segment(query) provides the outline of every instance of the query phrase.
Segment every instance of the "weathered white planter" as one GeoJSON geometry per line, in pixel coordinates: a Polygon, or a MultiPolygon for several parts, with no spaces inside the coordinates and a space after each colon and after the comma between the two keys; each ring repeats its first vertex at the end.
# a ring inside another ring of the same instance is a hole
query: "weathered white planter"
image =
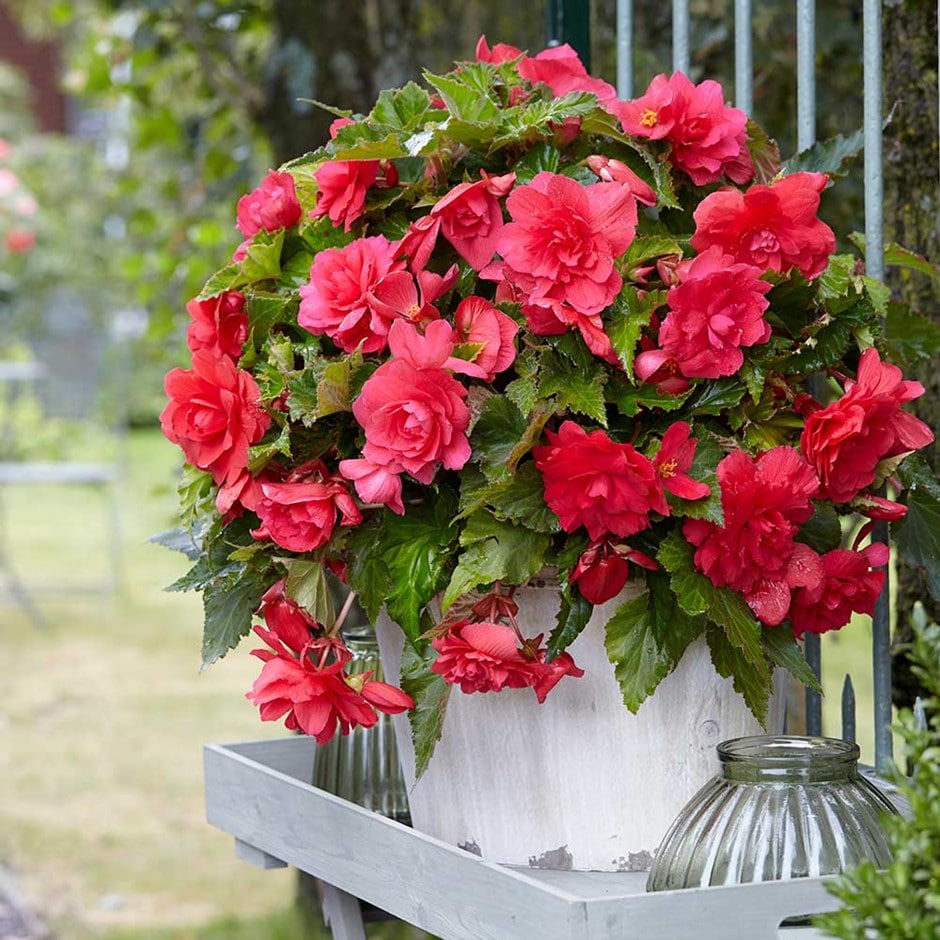
{"type": "MultiPolygon", "coordinates": [[[[732,685],[715,673],[704,639],[691,645],[679,665],[634,716],[625,707],[603,644],[603,626],[627,594],[600,606],[570,652],[585,676],[563,678],[541,706],[530,689],[467,695],[453,688],[441,739],[424,775],[415,783],[414,754],[407,715],[396,716],[395,727],[409,793],[412,822],[417,829],[498,862],[541,868],[606,871],[647,870],[665,831],[688,800],[718,769],[715,745],[731,737],[760,733],[762,729],[732,685]]],[[[529,586],[517,590],[520,629],[527,637],[550,631],[560,602],[556,588],[529,586]]],[[[376,625],[386,678],[396,681],[404,639],[400,629],[383,614],[376,625]]],[[[782,693],[772,703],[767,731],[782,732],[782,693]]]]}

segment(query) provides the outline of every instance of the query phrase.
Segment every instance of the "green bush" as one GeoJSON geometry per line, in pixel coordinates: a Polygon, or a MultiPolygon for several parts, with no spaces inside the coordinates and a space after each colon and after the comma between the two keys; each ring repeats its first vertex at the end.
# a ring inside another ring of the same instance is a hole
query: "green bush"
{"type": "Polygon", "coordinates": [[[845,904],[844,909],[817,917],[816,924],[833,936],[845,940],[937,940],[940,936],[940,626],[928,623],[922,607],[918,604],[913,617],[915,638],[909,655],[930,696],[924,704],[928,727],[921,727],[910,710],[901,714],[899,731],[905,741],[913,775],[910,779],[896,773],[895,779],[900,789],[910,802],[912,818],[894,817],[886,821],[895,860],[886,870],[879,871],[867,863],[841,876],[829,889],[845,904]]]}

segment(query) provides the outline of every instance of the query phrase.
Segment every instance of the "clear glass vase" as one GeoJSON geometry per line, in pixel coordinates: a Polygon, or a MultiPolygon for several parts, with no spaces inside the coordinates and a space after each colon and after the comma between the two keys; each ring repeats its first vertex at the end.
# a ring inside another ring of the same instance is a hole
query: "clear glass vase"
{"type": "MultiPolygon", "coordinates": [[[[347,736],[338,733],[326,744],[316,749],[312,785],[404,824],[410,824],[406,785],[401,772],[396,739],[389,715],[379,712],[377,723],[370,728],[354,727],[347,736]]],[[[345,630],[342,637],[353,656],[345,669],[350,676],[372,671],[372,679],[383,680],[376,638],[370,626],[345,630]]]]}
{"type": "Polygon", "coordinates": [[[858,773],[858,746],[838,739],[788,736],[759,736],[733,739],[717,746],[721,771],[693,797],[673,824],[657,852],[646,887],[651,891],[831,875],[866,858],[880,868],[891,862],[891,853],[882,825],[883,815],[897,812],[884,795],[858,773]]]}

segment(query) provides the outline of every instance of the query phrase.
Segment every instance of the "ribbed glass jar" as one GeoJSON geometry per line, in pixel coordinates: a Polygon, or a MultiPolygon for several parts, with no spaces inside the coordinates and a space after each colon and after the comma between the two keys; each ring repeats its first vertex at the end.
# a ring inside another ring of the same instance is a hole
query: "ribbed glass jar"
{"type": "MultiPolygon", "coordinates": [[[[312,785],[388,817],[410,825],[406,785],[401,773],[396,739],[389,715],[379,712],[377,723],[369,728],[355,726],[348,735],[337,734],[326,744],[316,749],[312,785]]],[[[372,671],[372,679],[383,680],[376,638],[370,626],[344,631],[343,638],[353,657],[345,669],[350,676],[372,671]]]]}
{"type": "Polygon", "coordinates": [[[756,736],[729,740],[717,746],[721,771],[692,798],[671,827],[657,852],[646,887],[650,891],[820,876],[835,873],[866,858],[883,868],[892,858],[881,821],[883,814],[896,812],[889,800],[858,773],[859,748],[853,743],[831,738],[784,736],[756,736]]]}

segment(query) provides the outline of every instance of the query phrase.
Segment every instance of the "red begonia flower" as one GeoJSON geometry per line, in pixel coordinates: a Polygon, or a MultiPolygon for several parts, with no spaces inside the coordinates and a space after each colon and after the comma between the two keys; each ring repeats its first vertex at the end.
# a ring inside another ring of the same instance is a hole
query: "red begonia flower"
{"type": "Polygon", "coordinates": [[[737,262],[785,273],[795,267],[808,279],[816,278],[825,268],[836,246],[834,232],[817,217],[821,193],[827,184],[827,176],[821,173],[798,172],[767,185],[756,185],[743,192],[730,188],[711,193],[700,202],[694,213],[696,229],[690,244],[701,254],[716,245],[737,262]]]}
{"type": "Polygon", "coordinates": [[[827,496],[837,502],[848,502],[873,483],[881,460],[924,447],[934,439],[934,434],[924,422],[902,409],[901,405],[922,395],[925,389],[919,382],[903,380],[900,369],[888,363],[883,363],[877,350],[871,347],[860,356],[857,379],[846,381],[842,397],[807,417],[800,441],[801,452],[817,473],[827,496]]]}
{"type": "Polygon", "coordinates": [[[546,503],[556,513],[564,530],[571,532],[583,525],[592,539],[599,539],[608,534],[626,537],[650,526],[649,512],[670,513],[652,462],[629,444],[615,442],[602,430],[587,432],[573,421],[564,421],[557,434],[546,430],[547,444],[532,449],[535,463],[543,479],[546,503]]]}
{"type": "Polygon", "coordinates": [[[237,226],[244,236],[250,237],[261,231],[272,232],[295,225],[301,219],[302,209],[296,196],[293,178],[289,173],[271,170],[266,176],[259,187],[239,199],[237,206],[237,226]]]}
{"type": "Polygon", "coordinates": [[[661,445],[653,461],[657,473],[664,488],[674,495],[687,500],[701,499],[709,495],[711,491],[708,485],[692,479],[687,472],[692,465],[697,439],[690,437],[690,427],[687,422],[679,421],[672,424],[663,436],[661,445]]]}
{"type": "Polygon", "coordinates": [[[244,306],[244,296],[236,291],[225,291],[205,300],[193,299],[187,305],[186,309],[192,319],[187,329],[187,343],[191,353],[204,348],[217,356],[228,356],[235,360],[239,358],[248,335],[248,321],[244,306]]]}

